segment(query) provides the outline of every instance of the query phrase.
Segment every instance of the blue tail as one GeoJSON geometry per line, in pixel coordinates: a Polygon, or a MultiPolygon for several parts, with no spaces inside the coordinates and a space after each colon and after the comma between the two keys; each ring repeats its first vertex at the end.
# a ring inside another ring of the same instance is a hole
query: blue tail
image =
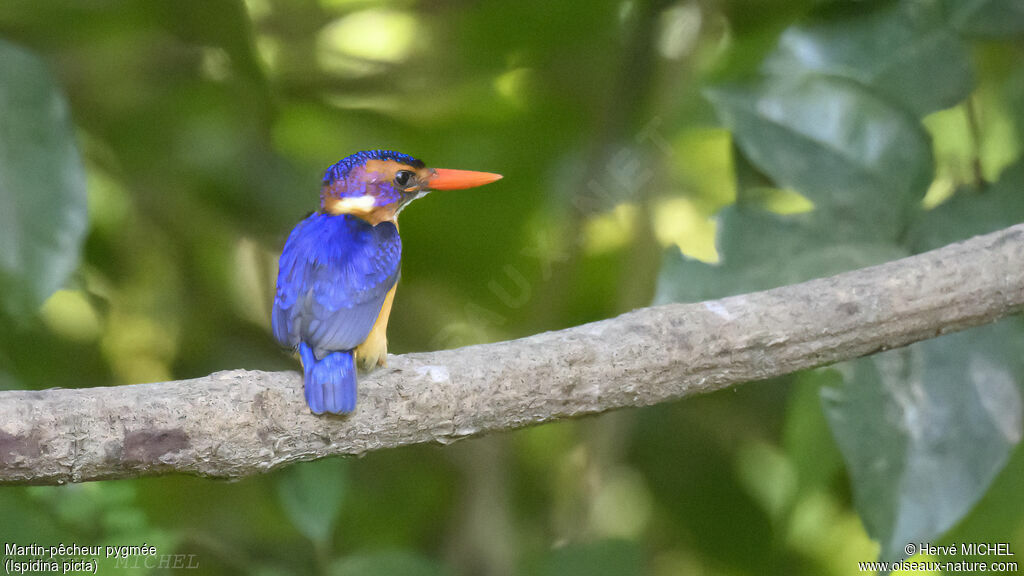
{"type": "Polygon", "coordinates": [[[305,397],[308,405],[314,414],[331,413],[338,414],[351,412],[355,409],[357,384],[355,364],[352,351],[341,351],[331,353],[317,361],[311,348],[303,341],[299,348],[304,370],[304,381],[305,397]]]}

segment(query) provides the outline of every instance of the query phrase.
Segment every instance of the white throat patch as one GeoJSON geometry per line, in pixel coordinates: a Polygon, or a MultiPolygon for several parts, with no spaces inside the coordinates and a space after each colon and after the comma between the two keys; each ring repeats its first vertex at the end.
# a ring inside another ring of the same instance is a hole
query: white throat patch
{"type": "Polygon", "coordinates": [[[333,203],[332,210],[338,213],[365,212],[364,213],[371,211],[375,206],[375,197],[371,195],[365,195],[357,197],[351,197],[339,198],[333,203]]]}
{"type": "Polygon", "coordinates": [[[415,200],[419,199],[425,196],[429,193],[429,190],[420,190],[416,196],[405,202],[401,204],[399,208],[395,212],[396,217],[403,209],[415,200]]]}

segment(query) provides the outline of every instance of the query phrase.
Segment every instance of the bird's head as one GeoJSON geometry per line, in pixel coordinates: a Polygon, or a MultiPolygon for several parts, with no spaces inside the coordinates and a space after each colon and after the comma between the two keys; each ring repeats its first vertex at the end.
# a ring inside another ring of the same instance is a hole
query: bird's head
{"type": "Polygon", "coordinates": [[[462,170],[427,168],[423,162],[413,157],[393,151],[375,150],[361,152],[351,155],[330,167],[325,174],[321,191],[321,212],[332,214],[353,214],[375,225],[384,221],[394,221],[402,208],[411,201],[424,195],[431,190],[447,190],[471,188],[496,181],[503,176],[496,174],[462,170]]]}

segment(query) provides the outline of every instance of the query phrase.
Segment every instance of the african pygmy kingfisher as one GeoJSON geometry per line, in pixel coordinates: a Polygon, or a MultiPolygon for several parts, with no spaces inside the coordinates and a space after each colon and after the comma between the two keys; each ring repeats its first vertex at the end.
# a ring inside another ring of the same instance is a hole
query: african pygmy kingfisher
{"type": "Polygon", "coordinates": [[[366,372],[386,363],[386,329],[399,276],[402,247],[397,225],[398,214],[408,203],[434,190],[466,189],[500,180],[499,174],[447,169],[429,169],[419,159],[392,151],[376,150],[356,153],[331,166],[325,173],[320,192],[320,208],[295,226],[285,244],[280,260],[272,318],[273,335],[280,344],[298,352],[303,366],[305,398],[313,413],[350,413],[356,405],[356,369],[366,372]]]}

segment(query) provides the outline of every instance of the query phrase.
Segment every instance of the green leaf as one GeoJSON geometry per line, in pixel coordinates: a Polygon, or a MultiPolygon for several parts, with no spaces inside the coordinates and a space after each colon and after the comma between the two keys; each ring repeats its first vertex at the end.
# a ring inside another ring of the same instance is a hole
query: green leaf
{"type": "Polygon", "coordinates": [[[411,576],[445,576],[449,573],[444,567],[429,559],[407,551],[396,551],[398,550],[352,555],[335,562],[330,569],[331,576],[390,576],[394,575],[411,576]]]}
{"type": "Polygon", "coordinates": [[[1024,33],[1024,4],[1018,0],[945,0],[946,7],[949,12],[951,21],[956,28],[965,34],[988,37],[1011,37],[1024,33]]]}
{"type": "Polygon", "coordinates": [[[821,387],[841,384],[841,376],[836,369],[827,368],[800,372],[794,375],[783,431],[783,446],[797,472],[799,493],[804,494],[813,490],[827,487],[842,467],[841,455],[830,432],[828,423],[821,408],[820,393],[821,387]]]}
{"type": "Polygon", "coordinates": [[[85,177],[75,142],[67,104],[55,80],[42,60],[25,50],[0,40],[0,310],[18,318],[33,314],[46,298],[61,286],[78,265],[80,249],[87,226],[85,177]]]}
{"type": "Polygon", "coordinates": [[[783,215],[729,206],[718,214],[719,232],[716,242],[720,256],[729,266],[742,270],[753,278],[763,278],[763,281],[747,281],[748,289],[762,289],[799,282],[877,264],[905,256],[905,252],[889,242],[845,237],[836,230],[837,226],[817,212],[783,215]]]}
{"type": "Polygon", "coordinates": [[[777,525],[782,525],[794,501],[798,486],[798,475],[793,463],[781,449],[769,443],[760,440],[749,441],[740,447],[736,457],[736,470],[737,480],[753,501],[760,505],[769,518],[777,525]]]}
{"type": "Polygon", "coordinates": [[[791,27],[784,32],[775,51],[766,60],[761,70],[771,74],[790,75],[820,73],[853,79],[922,116],[954,105],[968,96],[973,86],[973,73],[966,46],[943,19],[942,13],[931,2],[900,2],[874,6],[841,4],[831,5],[806,24],[791,27]]]}
{"type": "Polygon", "coordinates": [[[539,576],[627,576],[644,574],[642,557],[638,546],[635,542],[622,540],[603,540],[584,544],[575,544],[551,551],[541,562],[537,570],[530,572],[539,576]]]}
{"type": "Polygon", "coordinates": [[[279,498],[285,511],[297,529],[314,543],[324,543],[329,541],[332,535],[335,522],[344,500],[348,482],[348,466],[345,460],[336,457],[320,459],[316,461],[295,464],[282,471],[277,485],[279,498]]]}
{"type": "Polygon", "coordinates": [[[1005,169],[997,183],[981,193],[966,189],[959,190],[950,200],[930,210],[921,212],[914,221],[908,233],[908,244],[915,253],[927,251],[952,243],[1005,228],[1024,221],[1024,161],[1005,169]]]}
{"type": "Polygon", "coordinates": [[[840,237],[884,241],[899,238],[912,210],[923,196],[932,178],[933,162],[930,139],[915,117],[874,94],[862,85],[845,79],[818,75],[805,75],[798,77],[765,77],[749,83],[728,85],[708,90],[707,94],[722,121],[733,133],[738,145],[753,164],[783,187],[795,189],[813,202],[818,216],[840,237]]]}
{"type": "Polygon", "coordinates": [[[823,406],[850,472],[856,506],[870,536],[881,543],[883,559],[904,558],[907,543],[934,542],[972,508],[1004,465],[1022,433],[1021,395],[1017,385],[1024,377],[1020,350],[1024,349],[1024,332],[1019,322],[1011,321],[934,339],[903,349],[865,358],[843,366],[843,385],[822,389],[823,406]]]}
{"type": "Polygon", "coordinates": [[[890,261],[907,255],[905,251],[891,243],[862,240],[848,241],[830,229],[816,212],[787,215],[780,215],[754,209],[735,207],[724,208],[719,214],[717,246],[723,262],[718,266],[687,258],[676,249],[669,250],[664,257],[654,303],[691,302],[777,287],[890,261]]]}
{"type": "Polygon", "coordinates": [[[1011,455],[1009,460],[980,501],[974,506],[969,514],[942,538],[946,542],[1000,542],[1005,534],[1013,534],[1021,526],[1021,512],[1024,508],[1024,492],[1020,488],[1020,479],[1024,477],[1024,449],[1017,448],[1011,455]]]}

